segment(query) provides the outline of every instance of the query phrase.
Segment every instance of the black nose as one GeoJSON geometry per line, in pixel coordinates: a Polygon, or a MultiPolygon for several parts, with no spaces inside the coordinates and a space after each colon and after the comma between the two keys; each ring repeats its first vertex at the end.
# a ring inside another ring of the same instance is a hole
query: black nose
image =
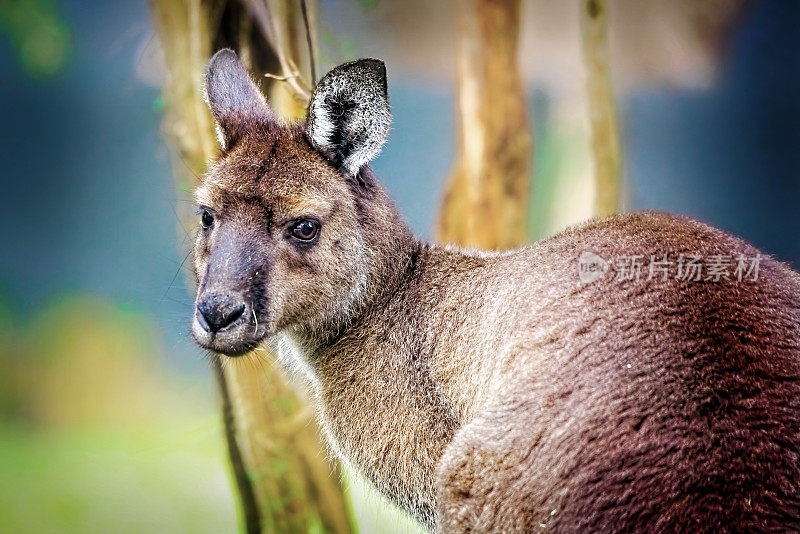
{"type": "Polygon", "coordinates": [[[199,300],[197,304],[197,309],[205,322],[204,326],[202,319],[200,322],[209,332],[216,332],[228,326],[237,320],[243,314],[245,307],[243,302],[228,295],[216,293],[212,293],[199,300]]]}

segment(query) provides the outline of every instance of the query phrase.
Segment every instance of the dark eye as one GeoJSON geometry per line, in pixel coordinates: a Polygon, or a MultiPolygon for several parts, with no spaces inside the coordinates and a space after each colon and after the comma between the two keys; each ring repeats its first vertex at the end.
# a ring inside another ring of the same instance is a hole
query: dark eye
{"type": "Polygon", "coordinates": [[[203,210],[201,217],[201,223],[204,229],[208,229],[213,225],[214,219],[213,215],[207,210],[203,210]]]}
{"type": "Polygon", "coordinates": [[[292,237],[302,241],[311,241],[319,234],[320,225],[317,221],[311,220],[302,220],[295,224],[291,232],[292,237]]]}

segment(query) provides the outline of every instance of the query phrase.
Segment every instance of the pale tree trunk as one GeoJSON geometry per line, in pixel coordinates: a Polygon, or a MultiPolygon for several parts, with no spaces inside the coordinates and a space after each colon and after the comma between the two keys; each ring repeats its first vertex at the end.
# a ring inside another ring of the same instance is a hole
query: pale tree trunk
{"type": "Polygon", "coordinates": [[[586,71],[587,101],[590,123],[593,156],[595,171],[595,215],[606,216],[617,212],[620,207],[621,171],[621,160],[617,113],[611,80],[608,46],[606,1],[601,0],[580,0],[580,21],[583,51],[586,71]]]}
{"type": "MultiPolygon", "coordinates": [[[[151,0],[152,11],[166,65],[164,129],[176,155],[173,171],[180,196],[184,198],[218,152],[211,117],[202,98],[201,83],[206,63],[215,49],[225,46],[236,48],[246,65],[261,75],[269,72],[285,79],[263,78],[261,86],[267,88],[271,107],[279,116],[296,117],[303,113],[312,81],[308,40],[313,40],[313,32],[306,33],[306,22],[313,29],[315,6],[312,1],[303,6],[300,0],[151,0]]],[[[235,360],[213,359],[222,402],[227,442],[243,512],[243,523],[247,532],[349,532],[353,530],[350,509],[343,492],[340,468],[328,461],[320,439],[320,432],[309,410],[285,380],[267,349],[261,349],[235,360]]],[[[180,214],[185,227],[197,226],[186,208],[180,214]]]]}
{"type": "Polygon", "coordinates": [[[487,249],[507,249],[520,246],[527,241],[527,218],[532,156],[532,137],[528,123],[525,94],[518,66],[518,43],[521,0],[469,0],[457,5],[458,28],[456,97],[457,103],[458,153],[454,171],[450,178],[441,208],[438,231],[438,240],[487,249]]]}

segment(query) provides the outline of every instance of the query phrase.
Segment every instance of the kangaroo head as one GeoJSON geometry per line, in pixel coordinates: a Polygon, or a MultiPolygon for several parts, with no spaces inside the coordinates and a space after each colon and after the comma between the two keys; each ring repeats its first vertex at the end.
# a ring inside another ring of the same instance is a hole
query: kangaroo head
{"type": "Polygon", "coordinates": [[[208,103],[216,122],[223,155],[205,176],[195,195],[201,220],[193,254],[198,284],[192,328],[193,336],[202,347],[234,356],[253,349],[259,342],[283,330],[295,327],[311,329],[336,321],[361,304],[374,263],[364,219],[370,217],[361,205],[373,178],[366,165],[380,151],[388,135],[390,121],[385,68],[380,60],[367,59],[341,65],[326,75],[315,88],[304,124],[283,125],[274,117],[257,87],[232,50],[221,50],[209,62],[205,83],[208,103]]]}

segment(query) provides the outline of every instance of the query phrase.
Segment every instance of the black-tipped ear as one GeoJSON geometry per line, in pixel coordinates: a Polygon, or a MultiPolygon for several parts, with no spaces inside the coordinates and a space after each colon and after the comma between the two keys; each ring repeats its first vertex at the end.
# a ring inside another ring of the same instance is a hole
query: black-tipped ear
{"type": "Polygon", "coordinates": [[[224,49],[217,52],[210,61],[207,68],[205,80],[206,99],[217,124],[217,132],[220,144],[224,150],[230,149],[253,123],[272,119],[271,113],[263,96],[233,50],[224,49]]]}
{"type": "Polygon", "coordinates": [[[333,163],[351,175],[357,174],[360,169],[378,154],[387,140],[391,122],[385,64],[378,59],[361,59],[335,67],[320,81],[314,91],[308,109],[306,129],[313,145],[333,163]]]}

